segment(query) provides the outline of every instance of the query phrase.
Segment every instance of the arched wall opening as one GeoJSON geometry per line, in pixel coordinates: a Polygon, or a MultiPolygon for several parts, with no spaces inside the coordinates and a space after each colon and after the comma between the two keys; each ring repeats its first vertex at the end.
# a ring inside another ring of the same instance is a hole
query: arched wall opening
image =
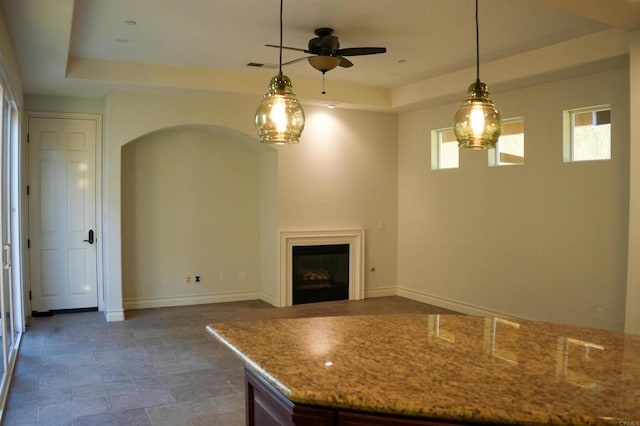
{"type": "Polygon", "coordinates": [[[275,277],[260,269],[274,261],[261,253],[277,241],[276,225],[269,218],[277,219],[277,199],[276,153],[272,150],[266,150],[252,139],[234,130],[211,125],[182,125],[150,132],[123,145],[121,155],[122,288],[123,308],[128,309],[258,299],[271,292],[263,289],[274,287],[275,277]]]}

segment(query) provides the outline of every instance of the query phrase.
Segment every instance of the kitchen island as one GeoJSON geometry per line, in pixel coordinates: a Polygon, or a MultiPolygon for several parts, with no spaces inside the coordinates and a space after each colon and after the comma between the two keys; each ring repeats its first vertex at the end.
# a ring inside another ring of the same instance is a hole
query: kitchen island
{"type": "Polygon", "coordinates": [[[238,355],[246,364],[247,424],[361,425],[506,424],[595,424],[640,425],[640,336],[594,329],[532,321],[458,315],[395,314],[283,319],[210,324],[206,329],[238,355]]]}

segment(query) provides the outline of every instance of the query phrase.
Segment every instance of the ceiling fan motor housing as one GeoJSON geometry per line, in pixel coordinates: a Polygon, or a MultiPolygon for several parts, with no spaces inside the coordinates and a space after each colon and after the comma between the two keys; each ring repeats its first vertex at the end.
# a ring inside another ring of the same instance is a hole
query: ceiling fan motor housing
{"type": "Polygon", "coordinates": [[[318,28],[313,32],[318,36],[310,40],[308,44],[308,49],[310,53],[319,55],[330,56],[335,56],[335,51],[340,48],[338,37],[333,35],[333,29],[329,28],[318,28]]]}

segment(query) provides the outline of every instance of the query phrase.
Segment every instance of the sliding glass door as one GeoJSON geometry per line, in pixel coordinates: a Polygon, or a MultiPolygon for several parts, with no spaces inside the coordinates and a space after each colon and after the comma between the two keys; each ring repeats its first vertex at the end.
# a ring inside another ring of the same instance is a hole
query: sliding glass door
{"type": "Polygon", "coordinates": [[[4,94],[4,86],[0,87],[1,103],[0,114],[2,117],[0,131],[2,138],[0,145],[0,186],[1,190],[0,205],[1,220],[0,233],[0,239],[3,245],[2,250],[2,270],[0,274],[0,324],[1,342],[0,349],[2,349],[2,370],[3,388],[7,377],[8,365],[9,365],[12,339],[7,339],[7,330],[6,323],[10,322],[10,315],[8,316],[5,308],[6,304],[5,283],[5,275],[4,271],[5,257],[4,243],[5,223],[4,219],[5,213],[5,197],[4,184],[5,176],[4,171],[6,167],[4,161],[5,155],[6,123],[5,113],[7,105],[4,94]]]}
{"type": "Polygon", "coordinates": [[[20,241],[21,205],[20,189],[21,159],[19,137],[20,122],[18,109],[10,93],[0,78],[0,231],[1,253],[0,288],[0,414],[4,409],[12,372],[17,356],[19,341],[24,324],[22,289],[20,241]]]}
{"type": "Polygon", "coordinates": [[[15,345],[16,331],[13,322],[14,322],[13,307],[14,303],[11,272],[12,268],[11,255],[11,212],[12,208],[11,197],[11,189],[12,185],[11,172],[11,156],[12,146],[11,142],[12,116],[12,105],[5,97],[3,105],[3,136],[1,156],[2,158],[2,174],[1,178],[2,184],[2,200],[1,204],[2,228],[1,232],[2,238],[2,298],[2,307],[3,333],[5,337],[3,344],[8,358],[8,356],[15,345]]]}

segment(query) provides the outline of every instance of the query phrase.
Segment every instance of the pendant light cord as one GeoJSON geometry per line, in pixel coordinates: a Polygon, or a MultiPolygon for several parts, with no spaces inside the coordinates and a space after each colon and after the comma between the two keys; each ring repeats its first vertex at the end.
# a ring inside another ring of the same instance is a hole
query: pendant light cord
{"type": "Polygon", "coordinates": [[[477,80],[478,84],[480,82],[479,73],[480,64],[479,55],[479,28],[478,7],[478,1],[480,0],[475,0],[475,13],[476,35],[476,64],[477,76],[477,80]]]}
{"type": "Polygon", "coordinates": [[[280,0],[280,36],[279,57],[279,75],[283,75],[282,68],[282,62],[283,40],[283,0],[280,0]]]}
{"type": "Polygon", "coordinates": [[[476,0],[476,80],[479,84],[480,80],[480,30],[477,28],[479,27],[478,22],[478,0],[476,0]]]}

